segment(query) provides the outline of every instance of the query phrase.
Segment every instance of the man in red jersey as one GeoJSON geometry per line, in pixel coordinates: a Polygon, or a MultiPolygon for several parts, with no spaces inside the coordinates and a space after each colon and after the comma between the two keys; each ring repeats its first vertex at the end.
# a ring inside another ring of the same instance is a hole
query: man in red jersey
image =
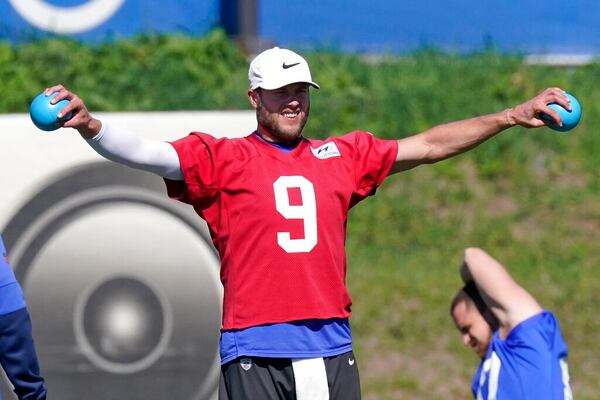
{"type": "Polygon", "coordinates": [[[354,357],[349,322],[351,300],[345,287],[346,261],[344,248],[347,218],[350,208],[373,193],[388,175],[427,163],[432,163],[466,151],[511,126],[540,127],[545,124],[539,117],[541,113],[548,114],[560,125],[560,116],[546,105],[554,102],[569,108],[564,92],[557,88],[547,89],[531,100],[498,113],[441,125],[416,135],[398,140],[382,140],[366,132],[358,131],[324,140],[303,138],[302,132],[310,111],[310,88],[320,88],[312,79],[307,61],[292,51],[275,47],[258,55],[250,64],[248,98],[257,115],[257,130],[242,139],[218,139],[208,134],[196,132],[172,143],[150,141],[93,118],[80,98],[60,85],[46,89],[47,94],[58,92],[52,101],[71,100],[61,113],[74,115],[63,126],[76,129],[97,152],[109,159],[137,168],[153,172],[165,178],[170,197],[190,204],[207,223],[221,258],[221,278],[224,288],[223,316],[220,346],[222,369],[219,396],[223,399],[360,399],[360,387],[357,365],[354,357]]]}

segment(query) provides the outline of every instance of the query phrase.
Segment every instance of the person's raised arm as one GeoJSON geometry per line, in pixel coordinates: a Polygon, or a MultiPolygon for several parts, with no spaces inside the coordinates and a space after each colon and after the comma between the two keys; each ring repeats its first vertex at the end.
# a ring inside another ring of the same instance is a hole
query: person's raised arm
{"type": "Polygon", "coordinates": [[[390,174],[410,169],[420,165],[434,163],[464,152],[476,146],[504,130],[516,125],[528,128],[534,128],[546,125],[541,118],[541,114],[549,115],[558,125],[563,125],[559,114],[547,105],[551,103],[557,103],[570,111],[569,100],[561,88],[548,88],[535,97],[524,103],[497,113],[439,125],[418,134],[398,140],[398,155],[390,174]]]}
{"type": "Polygon", "coordinates": [[[183,180],[178,156],[175,150],[169,143],[158,141],[147,140],[133,133],[104,124],[89,113],[85,104],[81,98],[60,85],[48,88],[44,90],[47,95],[58,91],[58,93],[50,102],[55,103],[65,98],[70,101],[62,110],[58,117],[71,113],[72,117],[63,123],[63,127],[76,129],[80,134],[94,150],[107,159],[135,168],[151,172],[172,180],[183,180]]]}
{"type": "Polygon", "coordinates": [[[542,311],[541,307],[531,295],[515,281],[501,264],[483,250],[478,248],[467,248],[464,253],[464,259],[460,271],[464,283],[474,282],[478,289],[483,299],[498,319],[500,323],[501,334],[505,336],[514,327],[526,319],[542,311]]]}

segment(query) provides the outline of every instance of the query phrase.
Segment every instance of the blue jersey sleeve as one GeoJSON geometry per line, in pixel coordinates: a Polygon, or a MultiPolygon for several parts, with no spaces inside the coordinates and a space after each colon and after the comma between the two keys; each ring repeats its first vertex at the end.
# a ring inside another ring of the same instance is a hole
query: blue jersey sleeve
{"type": "Polygon", "coordinates": [[[538,398],[551,399],[567,399],[571,397],[564,393],[570,393],[569,382],[564,381],[566,364],[568,353],[567,347],[562,335],[557,319],[551,312],[545,311],[524,321],[512,330],[504,343],[508,358],[513,360],[515,371],[519,376],[523,391],[527,398],[531,396],[538,398]]]}
{"type": "Polygon", "coordinates": [[[0,316],[5,315],[11,313],[20,309],[26,308],[26,304],[22,289],[18,282],[16,281],[13,282],[0,287],[0,316]]]}
{"type": "Polygon", "coordinates": [[[513,329],[505,340],[500,339],[497,330],[493,336],[488,352],[477,373],[473,382],[473,390],[475,398],[490,399],[526,399],[535,398],[557,400],[570,399],[571,390],[568,380],[567,357],[567,347],[562,336],[558,323],[554,315],[548,311],[544,311],[524,321],[513,329]]]}
{"type": "Polygon", "coordinates": [[[16,279],[12,268],[8,261],[7,253],[3,242],[0,236],[0,315],[4,315],[25,307],[26,305],[23,293],[16,279]]]}

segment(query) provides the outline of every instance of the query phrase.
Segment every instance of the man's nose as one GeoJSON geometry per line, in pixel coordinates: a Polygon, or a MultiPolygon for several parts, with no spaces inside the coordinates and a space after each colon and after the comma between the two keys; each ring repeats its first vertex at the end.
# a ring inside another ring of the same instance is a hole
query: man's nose
{"type": "Polygon", "coordinates": [[[287,105],[296,107],[297,106],[301,106],[302,104],[300,96],[296,95],[297,94],[293,94],[287,97],[287,105]]]}
{"type": "Polygon", "coordinates": [[[471,339],[469,334],[467,333],[466,333],[462,335],[463,343],[465,346],[470,345],[471,339]]]}

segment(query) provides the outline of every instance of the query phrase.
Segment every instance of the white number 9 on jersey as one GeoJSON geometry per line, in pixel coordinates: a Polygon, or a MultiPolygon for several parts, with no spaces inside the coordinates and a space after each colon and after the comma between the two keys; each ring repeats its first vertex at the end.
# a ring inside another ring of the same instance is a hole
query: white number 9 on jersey
{"type": "Polygon", "coordinates": [[[305,178],[301,176],[280,176],[273,184],[276,208],[279,213],[287,219],[302,219],[304,223],[304,239],[290,239],[290,232],[277,232],[277,242],[286,252],[290,253],[309,252],[314,248],[317,243],[316,197],[313,184],[305,178]],[[288,190],[290,188],[299,188],[302,200],[302,205],[291,205],[288,190]]]}

